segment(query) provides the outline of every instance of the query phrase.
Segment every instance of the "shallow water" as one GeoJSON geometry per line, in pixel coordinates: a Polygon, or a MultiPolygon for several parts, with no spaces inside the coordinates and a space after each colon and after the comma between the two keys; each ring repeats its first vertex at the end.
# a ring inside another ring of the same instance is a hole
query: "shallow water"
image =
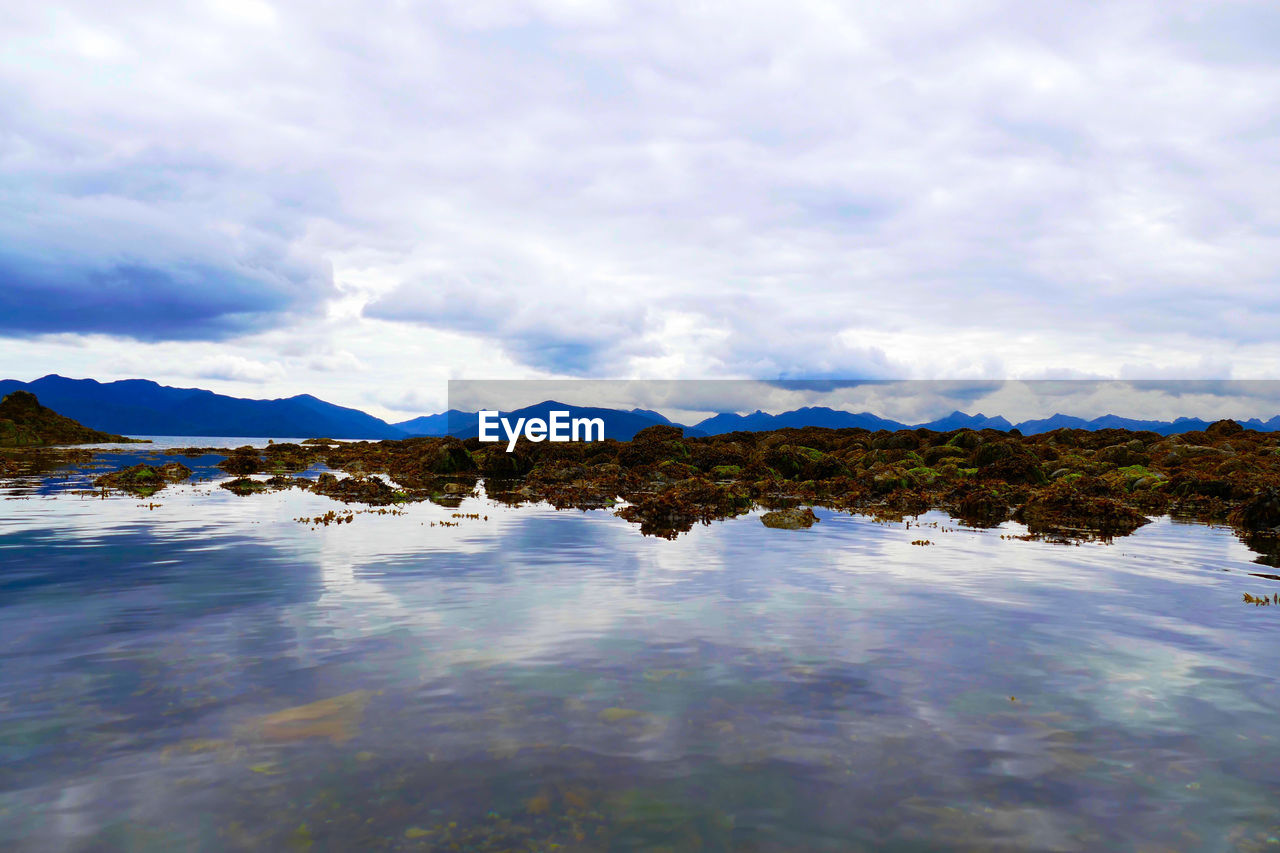
{"type": "MultiPolygon", "coordinates": [[[[376,849],[545,850],[1280,850],[1280,606],[1254,607],[1241,597],[1280,592],[1230,531],[1160,519],[1116,543],[1067,546],[1002,538],[1022,528],[970,531],[934,512],[906,526],[825,511],[810,531],[765,529],[756,514],[696,528],[674,541],[646,537],[611,513],[504,507],[480,498],[452,508],[416,503],[397,515],[357,510],[349,524],[298,523],[343,505],[300,491],[237,497],[207,481],[166,489],[149,499],[80,493],[93,472],[10,487],[0,512],[0,848],[23,851],[376,849]]],[[[216,469],[186,460],[203,477],[221,477],[216,469]]]]}

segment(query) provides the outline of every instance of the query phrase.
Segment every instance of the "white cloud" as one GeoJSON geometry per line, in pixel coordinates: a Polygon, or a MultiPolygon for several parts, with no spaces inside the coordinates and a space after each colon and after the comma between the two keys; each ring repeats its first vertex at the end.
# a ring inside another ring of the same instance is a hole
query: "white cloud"
{"type": "Polygon", "coordinates": [[[310,358],[307,365],[311,370],[325,372],[358,372],[366,369],[366,365],[357,357],[347,350],[336,350],[329,352],[317,353],[310,358]]]}
{"type": "MultiPolygon", "coordinates": [[[[1279,18],[1269,4],[1189,2],[1032,5],[991,1],[842,6],[825,2],[658,4],[556,0],[415,4],[161,3],[64,3],[13,10],[0,56],[0,170],[10,225],[0,229],[0,257],[12,274],[0,283],[7,333],[99,332],[153,341],[230,335],[239,358],[283,366],[288,376],[237,380],[293,386],[352,405],[440,397],[448,375],[794,376],[1274,375],[1280,258],[1280,55],[1279,18]]],[[[43,337],[46,370],[70,370],[82,360],[43,337]]],[[[101,349],[136,347],[95,336],[101,349]]]]}
{"type": "Polygon", "coordinates": [[[250,383],[262,383],[282,380],[285,375],[284,367],[278,362],[265,363],[244,357],[226,354],[220,354],[202,359],[193,366],[190,373],[191,377],[218,379],[250,383]]]}

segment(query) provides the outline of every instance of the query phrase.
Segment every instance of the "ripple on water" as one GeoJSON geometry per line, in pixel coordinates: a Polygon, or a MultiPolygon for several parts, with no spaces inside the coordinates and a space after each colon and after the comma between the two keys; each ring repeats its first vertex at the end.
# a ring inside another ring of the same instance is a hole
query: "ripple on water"
{"type": "Polygon", "coordinates": [[[508,507],[469,497],[458,509],[415,503],[398,516],[358,513],[341,525],[299,524],[333,507],[325,498],[297,491],[237,497],[206,481],[169,487],[149,500],[33,490],[0,504],[0,843],[14,850],[185,849],[560,849],[970,849],[1264,849],[1280,829],[1280,684],[1273,664],[1280,611],[1242,600],[1276,591],[1230,531],[1160,519],[1115,543],[1065,546],[1000,537],[1021,529],[965,530],[935,512],[903,525],[817,510],[822,522],[805,531],[770,530],[754,515],[698,527],[673,541],[644,537],[611,513],[508,507]]]}

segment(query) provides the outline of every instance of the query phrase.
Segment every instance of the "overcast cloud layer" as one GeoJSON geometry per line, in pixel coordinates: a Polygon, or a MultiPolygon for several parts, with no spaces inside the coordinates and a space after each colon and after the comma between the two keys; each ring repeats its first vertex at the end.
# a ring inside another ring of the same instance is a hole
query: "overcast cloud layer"
{"type": "Polygon", "coordinates": [[[254,397],[308,393],[395,419],[443,408],[447,377],[1275,377],[1280,351],[1280,7],[1268,2],[955,3],[632,3],[579,0],[413,3],[122,2],[22,4],[7,10],[0,35],[0,375],[28,380],[47,372],[107,379],[138,376],[254,397]]]}

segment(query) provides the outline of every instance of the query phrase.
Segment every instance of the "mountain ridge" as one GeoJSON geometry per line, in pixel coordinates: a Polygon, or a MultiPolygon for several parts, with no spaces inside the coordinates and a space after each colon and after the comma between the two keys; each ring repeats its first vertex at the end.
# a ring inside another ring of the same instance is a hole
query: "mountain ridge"
{"type": "MultiPolygon", "coordinates": [[[[464,438],[478,433],[478,413],[455,410],[389,423],[362,411],[333,404],[309,394],[267,400],[233,397],[198,388],[177,388],[141,378],[102,382],[92,379],[74,379],[51,374],[32,381],[0,380],[0,398],[16,390],[30,391],[51,409],[93,429],[124,435],[333,438],[374,440],[449,434],[464,438]]],[[[864,411],[856,413],[824,407],[805,407],[775,414],[763,412],[716,414],[690,425],[675,423],[659,412],[638,407],[629,410],[570,405],[550,400],[502,414],[517,417],[544,416],[549,407],[570,411],[572,417],[604,417],[607,437],[625,440],[649,425],[679,426],[688,435],[715,435],[738,431],[756,432],[800,427],[863,428],[871,431],[926,428],[945,433],[959,428],[1014,430],[1030,435],[1058,428],[1150,430],[1164,435],[1205,429],[1212,421],[1182,416],[1170,421],[1131,418],[1110,414],[1088,419],[1062,413],[1012,423],[1002,415],[968,414],[959,410],[925,423],[909,424],[864,411]]],[[[1280,413],[1265,421],[1258,418],[1237,421],[1244,427],[1261,431],[1280,431],[1280,413]]]]}
{"type": "Polygon", "coordinates": [[[166,386],[144,378],[102,382],[92,379],[74,379],[51,374],[32,381],[0,380],[0,397],[21,389],[36,395],[44,405],[93,429],[127,435],[214,436],[241,437],[323,437],[357,439],[393,439],[406,437],[406,433],[367,413],[329,403],[307,394],[269,400],[232,397],[203,389],[166,386]]]}
{"type": "MultiPolygon", "coordinates": [[[[546,418],[549,411],[567,411],[570,418],[601,418],[605,424],[604,437],[627,442],[640,430],[653,426],[677,426],[689,437],[708,435],[696,427],[674,423],[659,413],[641,409],[623,410],[594,407],[576,406],[553,400],[546,400],[539,403],[513,410],[499,412],[499,416],[506,418],[514,424],[515,419],[534,417],[546,418]]],[[[449,419],[447,434],[460,438],[477,437],[479,432],[478,413],[459,412],[449,419]]],[[[503,433],[500,425],[497,433],[503,433]]]]}

